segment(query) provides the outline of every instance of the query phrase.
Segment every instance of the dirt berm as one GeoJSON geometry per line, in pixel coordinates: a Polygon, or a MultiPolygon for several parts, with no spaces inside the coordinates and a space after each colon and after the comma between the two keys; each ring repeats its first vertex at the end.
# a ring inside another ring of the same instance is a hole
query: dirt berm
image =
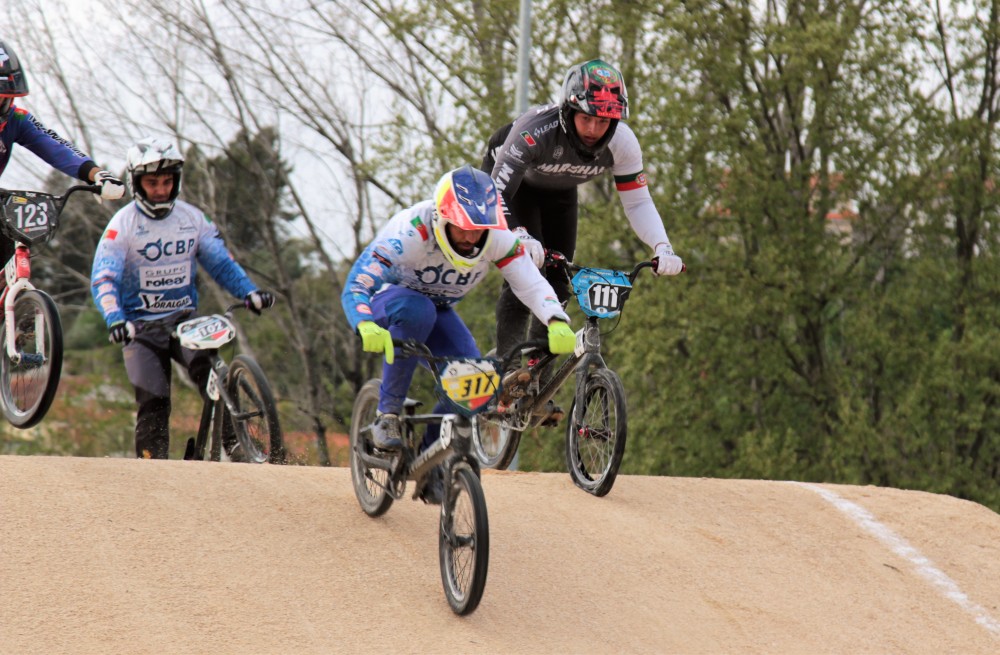
{"type": "Polygon", "coordinates": [[[355,500],[348,469],[76,458],[0,457],[0,652],[5,654],[340,653],[695,653],[1000,654],[1000,515],[981,506],[942,495],[889,489],[775,482],[621,476],[609,497],[593,498],[574,487],[567,475],[487,472],[483,476],[491,533],[489,575],[482,603],[471,617],[455,617],[443,596],[437,556],[437,509],[411,500],[396,503],[380,520],[364,516],[355,500]]]}

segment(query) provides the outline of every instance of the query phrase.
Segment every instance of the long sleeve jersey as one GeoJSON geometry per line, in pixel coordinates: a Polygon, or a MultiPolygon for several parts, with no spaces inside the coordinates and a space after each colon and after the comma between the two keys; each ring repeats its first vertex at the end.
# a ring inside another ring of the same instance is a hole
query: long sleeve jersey
{"type": "Polygon", "coordinates": [[[574,149],[559,123],[559,105],[550,104],[531,108],[515,120],[512,125],[497,132],[493,139],[503,139],[502,145],[491,139],[487,149],[495,163],[491,174],[504,200],[505,207],[509,207],[522,181],[534,187],[544,189],[567,189],[577,186],[610,170],[613,176],[627,218],[638,237],[653,250],[660,243],[669,243],[665,228],[649,191],[644,173],[641,147],[634,133],[625,122],[620,122],[606,147],[594,158],[585,159],[574,149]]]}
{"type": "Polygon", "coordinates": [[[456,303],[485,278],[490,266],[497,266],[520,300],[545,324],[554,317],[568,320],[551,286],[530,260],[516,236],[508,230],[493,230],[482,258],[473,268],[463,271],[455,269],[445,257],[432,233],[432,222],[435,211],[434,201],[427,200],[396,214],[379,232],[351,268],[342,296],[342,306],[353,330],[359,323],[372,317],[371,301],[375,294],[389,285],[403,286],[425,294],[438,305],[450,305],[456,303]]]}
{"type": "Polygon", "coordinates": [[[196,276],[198,263],[204,268],[209,276],[235,297],[242,299],[256,288],[241,266],[234,261],[216,228],[199,209],[178,199],[173,209],[166,217],[154,220],[139,210],[135,202],[129,203],[112,217],[97,247],[91,275],[92,295],[108,326],[121,321],[145,321],[162,319],[180,313],[196,310],[198,303],[196,276]]]}
{"type": "Polygon", "coordinates": [[[87,181],[91,170],[97,167],[94,162],[70,142],[42,124],[27,110],[15,107],[0,134],[0,175],[4,171],[10,159],[14,144],[23,146],[54,168],[74,178],[87,181]]]}

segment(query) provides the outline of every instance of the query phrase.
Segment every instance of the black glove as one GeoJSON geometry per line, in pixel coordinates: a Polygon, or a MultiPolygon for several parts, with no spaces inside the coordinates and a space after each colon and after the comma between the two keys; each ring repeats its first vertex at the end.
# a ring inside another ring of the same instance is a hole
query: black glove
{"type": "Polygon", "coordinates": [[[271,308],[274,304],[275,300],[274,296],[269,291],[258,291],[249,292],[245,298],[245,307],[259,316],[264,309],[271,308]]]}
{"type": "Polygon", "coordinates": [[[128,344],[134,336],[134,328],[132,324],[124,321],[120,321],[115,323],[109,327],[109,342],[116,344],[128,344]]]}

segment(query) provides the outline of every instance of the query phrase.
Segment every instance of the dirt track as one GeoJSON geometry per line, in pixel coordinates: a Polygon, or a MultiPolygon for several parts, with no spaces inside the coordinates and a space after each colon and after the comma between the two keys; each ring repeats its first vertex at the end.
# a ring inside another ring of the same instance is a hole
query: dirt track
{"type": "Polygon", "coordinates": [[[483,476],[491,527],[490,572],[482,604],[470,618],[453,616],[443,595],[437,561],[436,509],[411,501],[397,503],[382,519],[370,519],[356,506],[347,469],[72,458],[0,457],[0,654],[227,653],[923,653],[1000,653],[1000,516],[976,504],[931,494],[865,487],[622,476],[609,496],[598,500],[574,488],[566,475],[488,472],[483,476]]]}

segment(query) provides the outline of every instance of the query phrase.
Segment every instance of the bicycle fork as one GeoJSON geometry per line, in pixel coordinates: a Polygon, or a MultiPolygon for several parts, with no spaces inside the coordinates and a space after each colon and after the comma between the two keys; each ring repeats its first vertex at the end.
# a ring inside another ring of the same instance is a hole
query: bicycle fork
{"type": "Polygon", "coordinates": [[[47,355],[44,350],[45,342],[44,336],[45,332],[44,316],[39,311],[34,317],[35,353],[25,353],[17,349],[16,332],[15,301],[21,292],[35,288],[30,282],[30,253],[24,245],[17,244],[14,255],[5,265],[5,279],[6,287],[3,293],[5,323],[5,332],[4,337],[7,356],[13,363],[39,366],[45,362],[47,355]]]}

